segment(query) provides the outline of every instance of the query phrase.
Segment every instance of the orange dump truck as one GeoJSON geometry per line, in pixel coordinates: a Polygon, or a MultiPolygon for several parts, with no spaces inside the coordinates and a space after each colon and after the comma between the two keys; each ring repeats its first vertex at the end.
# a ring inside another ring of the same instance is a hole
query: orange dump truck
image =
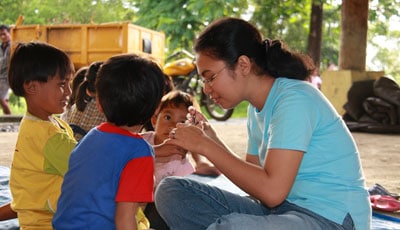
{"type": "Polygon", "coordinates": [[[165,36],[163,33],[152,30],[135,25],[128,22],[120,22],[116,23],[92,24],[69,24],[47,25],[18,25],[11,28],[11,32],[12,40],[14,45],[19,42],[38,41],[49,43],[61,49],[67,53],[73,62],[76,69],[86,66],[95,61],[103,61],[112,56],[125,53],[135,53],[142,56],[148,57],[156,61],[162,66],[164,65],[165,57],[164,58],[165,36]]]}

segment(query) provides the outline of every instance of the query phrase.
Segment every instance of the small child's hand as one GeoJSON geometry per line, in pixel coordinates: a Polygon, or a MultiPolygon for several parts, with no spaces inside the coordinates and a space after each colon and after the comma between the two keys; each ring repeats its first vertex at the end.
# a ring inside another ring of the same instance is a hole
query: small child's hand
{"type": "Polygon", "coordinates": [[[166,139],[164,142],[159,145],[154,146],[154,149],[156,157],[166,157],[171,156],[177,154],[177,155],[181,155],[183,159],[186,156],[187,152],[188,151],[178,146],[166,143],[166,139]]]}

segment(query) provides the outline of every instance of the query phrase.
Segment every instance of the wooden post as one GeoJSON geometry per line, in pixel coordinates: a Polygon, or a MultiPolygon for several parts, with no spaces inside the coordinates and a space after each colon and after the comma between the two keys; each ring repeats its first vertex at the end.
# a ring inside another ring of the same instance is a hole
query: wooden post
{"type": "Polygon", "coordinates": [[[368,30],[368,0],[342,0],[342,10],[341,17],[342,15],[341,23],[342,21],[341,40],[339,56],[339,69],[344,70],[348,70],[365,71],[366,63],[367,32],[368,30]]]}

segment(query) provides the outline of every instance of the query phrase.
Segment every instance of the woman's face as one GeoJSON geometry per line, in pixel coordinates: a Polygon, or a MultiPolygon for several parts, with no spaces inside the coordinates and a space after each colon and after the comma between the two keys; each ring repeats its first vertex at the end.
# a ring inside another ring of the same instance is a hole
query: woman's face
{"type": "Polygon", "coordinates": [[[225,62],[221,60],[215,59],[204,53],[200,52],[196,54],[196,59],[197,69],[203,80],[204,84],[204,92],[210,96],[214,101],[216,103],[227,109],[233,108],[243,100],[240,93],[242,91],[242,87],[240,83],[240,77],[236,75],[235,71],[230,69],[225,62]]]}

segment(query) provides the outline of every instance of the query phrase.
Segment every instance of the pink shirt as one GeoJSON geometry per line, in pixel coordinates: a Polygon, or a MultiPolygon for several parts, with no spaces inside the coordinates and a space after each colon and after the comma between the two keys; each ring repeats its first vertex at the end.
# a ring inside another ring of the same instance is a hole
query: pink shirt
{"type": "MultiPolygon", "coordinates": [[[[194,167],[190,162],[187,157],[183,158],[180,155],[176,154],[169,157],[155,157],[155,188],[163,178],[170,176],[185,176],[190,174],[194,172],[194,167]]],[[[149,144],[154,145],[154,141],[155,133],[154,131],[150,131],[141,134],[144,140],[146,140],[149,144]]]]}

